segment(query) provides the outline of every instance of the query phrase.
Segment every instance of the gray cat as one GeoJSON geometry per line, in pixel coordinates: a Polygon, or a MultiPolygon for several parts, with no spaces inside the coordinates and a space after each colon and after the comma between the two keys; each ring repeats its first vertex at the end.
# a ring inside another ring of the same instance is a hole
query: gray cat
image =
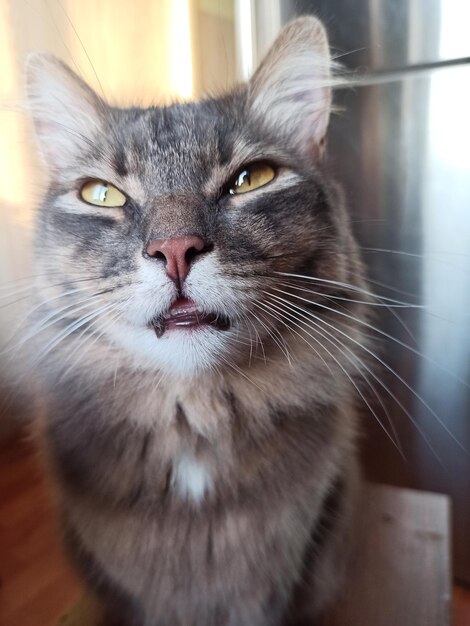
{"type": "Polygon", "coordinates": [[[79,569],[90,586],[126,626],[270,626],[305,623],[333,600],[343,575],[359,483],[355,447],[357,424],[354,405],[361,373],[356,356],[366,301],[361,263],[338,188],[323,171],[322,159],[331,104],[331,64],[326,33],[319,20],[306,16],[286,26],[249,82],[220,98],[164,107],[118,109],[109,106],[63,63],[47,55],[33,55],[27,69],[27,90],[38,139],[50,176],[50,185],[37,219],[36,240],[38,344],[32,359],[41,378],[45,403],[39,428],[58,494],[66,542],[79,569]]]}

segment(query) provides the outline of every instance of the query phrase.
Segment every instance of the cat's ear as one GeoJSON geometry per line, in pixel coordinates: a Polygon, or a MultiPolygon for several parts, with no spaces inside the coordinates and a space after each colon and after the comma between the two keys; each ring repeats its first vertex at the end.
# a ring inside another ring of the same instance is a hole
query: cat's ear
{"type": "Polygon", "coordinates": [[[52,55],[44,53],[34,53],[29,56],[26,67],[26,92],[28,104],[32,117],[40,150],[50,170],[59,170],[69,165],[86,150],[102,128],[106,105],[89,86],[64,63],[52,55]]]}
{"type": "Polygon", "coordinates": [[[297,19],[290,23],[282,30],[251,79],[248,86],[250,107],[254,114],[277,132],[283,133],[289,143],[307,157],[313,157],[321,155],[323,151],[324,139],[327,129],[331,105],[332,64],[326,31],[321,22],[313,16],[306,16],[297,19]]]}

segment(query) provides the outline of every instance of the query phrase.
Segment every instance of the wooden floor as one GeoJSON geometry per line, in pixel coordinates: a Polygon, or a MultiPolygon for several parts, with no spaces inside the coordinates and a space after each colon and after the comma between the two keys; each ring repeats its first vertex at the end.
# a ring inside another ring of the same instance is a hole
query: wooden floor
{"type": "MultiPolygon", "coordinates": [[[[39,464],[30,444],[24,440],[7,445],[0,449],[0,626],[53,626],[64,610],[77,600],[82,591],[80,584],[63,556],[54,519],[53,509],[39,464]]],[[[461,587],[454,587],[454,626],[470,626],[470,591],[461,587]]]]}
{"type": "Polygon", "coordinates": [[[0,626],[52,626],[67,607],[78,599],[81,593],[80,584],[68,565],[60,548],[53,509],[44,484],[44,479],[31,445],[21,442],[2,449],[0,455],[0,626]]]}

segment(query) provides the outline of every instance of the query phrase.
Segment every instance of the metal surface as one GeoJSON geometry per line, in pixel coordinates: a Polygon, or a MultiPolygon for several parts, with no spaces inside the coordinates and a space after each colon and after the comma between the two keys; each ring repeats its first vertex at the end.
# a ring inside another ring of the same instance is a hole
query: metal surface
{"type": "Polygon", "coordinates": [[[470,56],[470,40],[464,30],[470,16],[470,3],[466,0],[283,0],[281,4],[284,21],[305,13],[313,13],[322,19],[328,29],[333,49],[342,55],[341,60],[347,67],[380,70],[459,59],[470,56]],[[447,45],[443,46],[442,41],[447,38],[447,45]]]}
{"type": "MultiPolygon", "coordinates": [[[[310,11],[321,17],[327,25],[333,48],[343,55],[341,59],[348,67],[394,72],[394,82],[337,93],[336,100],[343,112],[333,118],[328,140],[332,172],[346,187],[354,227],[370,271],[371,287],[378,293],[424,306],[423,308],[397,309],[392,314],[382,307],[372,323],[396,339],[388,339],[377,332],[377,356],[386,363],[376,370],[394,398],[382,387],[381,393],[399,437],[405,460],[369,413],[364,418],[366,435],[363,447],[366,473],[375,480],[450,494],[453,502],[454,534],[454,569],[457,577],[470,583],[470,456],[462,448],[470,449],[470,175],[468,148],[470,141],[470,65],[462,64],[462,58],[470,56],[470,40],[462,29],[470,16],[470,3],[463,0],[347,0],[280,2],[282,21],[310,11]],[[430,71],[422,65],[453,61],[444,69],[430,71]]],[[[393,438],[393,431],[382,410],[381,417],[393,438]]],[[[258,14],[258,28],[263,23],[258,14]]]]}
{"type": "Polygon", "coordinates": [[[340,94],[346,112],[333,122],[330,136],[333,170],[340,178],[348,191],[354,227],[361,244],[375,292],[424,306],[420,309],[396,309],[395,313],[402,321],[384,312],[373,323],[411,348],[379,336],[381,345],[380,356],[398,375],[381,366],[380,375],[409,412],[409,417],[387,393],[383,393],[403,447],[405,463],[379,428],[367,417],[369,434],[365,454],[367,472],[376,480],[449,493],[453,499],[455,572],[463,579],[470,580],[470,545],[468,531],[470,524],[470,459],[460,446],[470,448],[469,417],[470,411],[470,391],[464,382],[470,380],[470,164],[464,152],[470,138],[470,123],[455,111],[455,105],[470,107],[469,94],[462,94],[462,86],[470,85],[470,67],[446,70],[429,76],[383,86],[360,89],[356,93],[340,94]],[[391,289],[382,287],[379,283],[390,285],[391,289]]]}

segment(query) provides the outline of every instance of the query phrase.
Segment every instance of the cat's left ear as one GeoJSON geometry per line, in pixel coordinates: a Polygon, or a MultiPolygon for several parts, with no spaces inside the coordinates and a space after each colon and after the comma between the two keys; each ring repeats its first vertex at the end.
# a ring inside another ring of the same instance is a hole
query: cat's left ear
{"type": "Polygon", "coordinates": [[[70,165],[92,145],[93,139],[97,137],[102,130],[106,111],[106,105],[89,86],[64,63],[52,55],[44,53],[32,53],[28,59],[26,67],[26,93],[29,107],[33,120],[40,150],[50,171],[58,171],[70,165]]]}
{"type": "Polygon", "coordinates": [[[248,84],[249,94],[249,104],[254,115],[276,132],[284,135],[289,145],[308,158],[321,157],[331,108],[331,68],[332,64],[326,31],[321,22],[313,16],[306,16],[297,19],[290,23],[283,29],[266,55],[248,84]]]}

